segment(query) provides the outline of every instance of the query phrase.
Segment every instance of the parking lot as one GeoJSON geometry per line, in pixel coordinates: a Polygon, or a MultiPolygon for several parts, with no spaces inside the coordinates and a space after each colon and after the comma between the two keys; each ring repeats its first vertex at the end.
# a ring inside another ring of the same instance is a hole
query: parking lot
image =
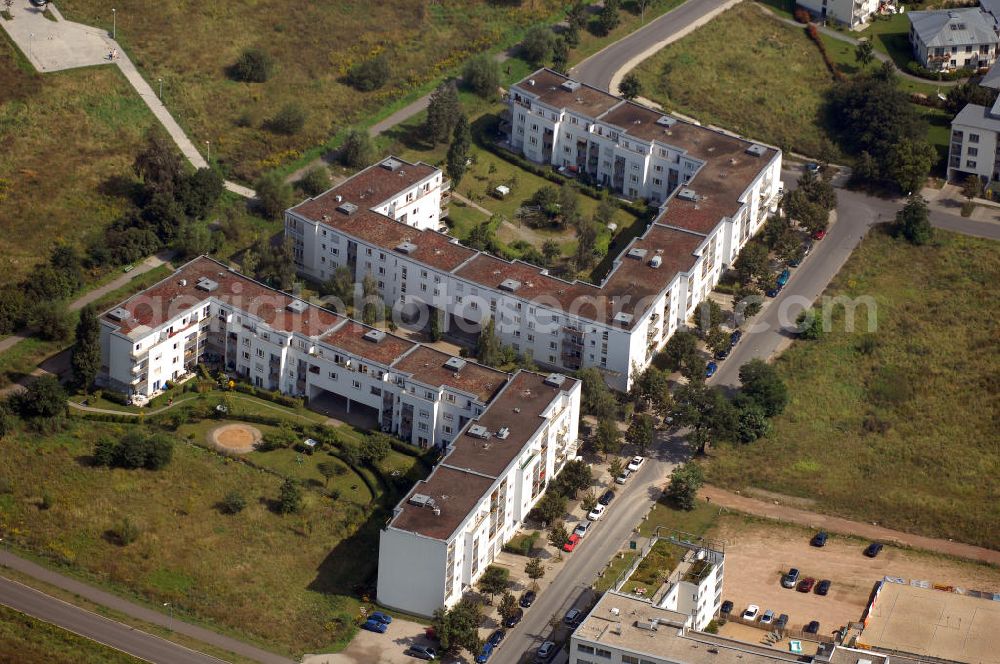
{"type": "Polygon", "coordinates": [[[722,518],[711,536],[726,541],[723,599],[734,601],[734,612],[741,612],[750,604],[759,605],[762,613],[768,609],[789,614],[789,628],[798,629],[811,620],[819,620],[821,633],[828,634],[849,622],[860,620],[874,585],[886,575],[921,580],[967,588],[1000,592],[1000,569],[946,558],[941,556],[886,546],[877,558],[871,560],[862,554],[867,542],[849,538],[831,536],[824,548],[811,547],[808,542],[813,532],[798,527],[766,523],[735,516],[722,518]],[[782,588],[780,578],[790,567],[799,568],[802,577],[832,580],[832,585],[827,597],[782,588]]]}

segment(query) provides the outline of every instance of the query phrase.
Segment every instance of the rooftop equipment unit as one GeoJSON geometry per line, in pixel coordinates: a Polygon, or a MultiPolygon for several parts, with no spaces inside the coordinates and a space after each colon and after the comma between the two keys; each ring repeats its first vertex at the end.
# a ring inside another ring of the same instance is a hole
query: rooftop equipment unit
{"type": "Polygon", "coordinates": [[[488,439],[491,435],[488,429],[483,426],[478,424],[474,424],[469,427],[468,432],[469,435],[477,438],[484,439],[488,439]]]}
{"type": "Polygon", "coordinates": [[[114,320],[121,322],[129,320],[132,317],[129,311],[123,307],[117,307],[108,312],[109,317],[114,320]]]}
{"type": "Polygon", "coordinates": [[[680,200],[694,201],[698,201],[698,196],[694,190],[690,188],[685,187],[685,188],[680,189],[676,195],[680,200]]]}
{"type": "Polygon", "coordinates": [[[624,326],[627,326],[631,324],[633,320],[633,315],[623,312],[618,312],[613,318],[614,322],[618,323],[624,326]]]}
{"type": "Polygon", "coordinates": [[[760,157],[767,153],[767,149],[765,146],[758,144],[754,144],[747,148],[746,153],[756,157],[760,157]]]}
{"type": "Polygon", "coordinates": [[[206,277],[200,277],[196,283],[196,288],[200,290],[208,292],[212,292],[218,289],[219,284],[215,281],[206,277]]]}
{"type": "Polygon", "coordinates": [[[417,245],[408,241],[404,241],[396,246],[396,250],[400,252],[408,255],[413,253],[417,250],[417,245]]]}
{"type": "Polygon", "coordinates": [[[642,260],[647,253],[646,249],[634,247],[630,249],[627,253],[627,257],[638,260],[642,260]]]}
{"type": "Polygon", "coordinates": [[[562,374],[558,373],[549,373],[544,380],[544,384],[549,386],[556,387],[560,387],[565,381],[567,377],[562,374]]]}
{"type": "Polygon", "coordinates": [[[388,158],[381,163],[382,168],[391,171],[395,171],[399,169],[403,164],[398,160],[393,158],[388,158]]]}
{"type": "Polygon", "coordinates": [[[308,304],[301,300],[293,300],[286,305],[286,309],[291,312],[301,314],[305,312],[308,308],[308,304]]]}
{"type": "Polygon", "coordinates": [[[509,292],[516,292],[522,285],[520,281],[513,279],[508,278],[502,281],[499,286],[500,289],[509,292]]]}
{"type": "Polygon", "coordinates": [[[659,255],[657,255],[652,257],[652,258],[649,262],[650,267],[655,269],[660,267],[662,263],[662,257],[659,255]]]}
{"type": "Polygon", "coordinates": [[[444,364],[445,367],[454,371],[457,372],[464,368],[467,364],[466,360],[463,359],[457,356],[451,356],[444,364]]]}
{"type": "Polygon", "coordinates": [[[573,80],[567,79],[560,85],[563,89],[570,92],[574,92],[581,87],[581,83],[573,80]]]}
{"type": "Polygon", "coordinates": [[[345,215],[350,216],[356,213],[358,209],[357,205],[353,203],[347,202],[343,202],[335,209],[339,212],[345,215]]]}
{"type": "Polygon", "coordinates": [[[507,427],[501,427],[496,433],[496,437],[501,440],[504,440],[508,438],[510,434],[510,429],[507,427]]]}
{"type": "Polygon", "coordinates": [[[386,337],[386,333],[384,331],[376,329],[371,329],[364,333],[363,338],[368,341],[374,343],[379,343],[386,337]]]}

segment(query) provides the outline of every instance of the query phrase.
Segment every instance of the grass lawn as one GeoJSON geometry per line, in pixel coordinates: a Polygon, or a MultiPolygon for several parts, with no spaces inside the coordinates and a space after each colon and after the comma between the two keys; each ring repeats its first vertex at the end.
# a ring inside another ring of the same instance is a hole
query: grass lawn
{"type": "MultiPolygon", "coordinates": [[[[913,59],[913,51],[909,41],[910,21],[907,13],[875,17],[869,26],[857,34],[858,37],[870,39],[875,49],[890,56],[897,67],[901,69],[905,69],[906,64],[913,59]]],[[[908,5],[908,11],[913,11],[908,5]]]]}
{"type": "Polygon", "coordinates": [[[819,117],[824,92],[832,86],[832,79],[816,47],[801,29],[784,24],[767,15],[753,3],[742,3],[719,16],[687,37],[667,46],[635,69],[643,84],[644,95],[662,104],[665,108],[691,115],[703,122],[719,125],[743,135],[807,154],[818,154],[825,133],[819,117]]]}
{"type": "Polygon", "coordinates": [[[10,492],[0,494],[0,526],[16,546],[99,583],[153,603],[169,602],[184,619],[210,624],[273,649],[294,653],[334,650],[344,646],[354,633],[359,604],[356,591],[374,575],[378,530],[384,520],[380,510],[362,509],[351,501],[332,500],[315,491],[305,490],[303,511],[281,517],[268,507],[277,496],[281,478],[182,441],[175,446],[173,462],[159,472],[90,467],[88,459],[96,438],[123,431],[121,426],[73,419],[68,431],[45,438],[22,432],[0,441],[0,476],[11,483],[10,492]],[[110,542],[106,531],[126,516],[140,527],[140,537],[124,548],[110,542]],[[216,504],[234,489],[246,496],[247,509],[235,516],[221,514],[216,504]],[[52,507],[39,509],[42,494],[51,497],[52,507]]]}
{"type": "Polygon", "coordinates": [[[715,446],[705,467],[710,481],[735,489],[749,486],[814,499],[821,510],[898,529],[996,548],[1000,545],[1000,505],[995,478],[1000,456],[997,444],[995,415],[1000,409],[996,377],[1000,374],[1000,319],[991,302],[1000,273],[1000,253],[995,242],[937,231],[933,245],[916,248],[876,230],[862,243],[828,289],[827,295],[874,298],[877,308],[877,332],[867,333],[868,308],[858,307],[854,331],[845,331],[843,308],[833,317],[833,330],[817,342],[797,342],[776,361],[792,399],[784,414],[775,419],[773,435],[750,446],[715,446]]]}
{"type": "Polygon", "coordinates": [[[141,660],[16,611],[0,604],[0,661],[24,664],[55,664],[61,662],[72,662],[82,664],[139,664],[141,660]]]}
{"type": "Polygon", "coordinates": [[[79,245],[126,210],[128,204],[122,193],[123,182],[132,180],[131,164],[144,132],[153,121],[152,115],[115,67],[96,67],[42,75],[35,73],[1,30],[0,34],[0,171],[0,287],[6,287],[24,278],[38,261],[46,259],[53,244],[63,241],[79,245]]]}
{"type": "MultiPolygon", "coordinates": [[[[364,122],[414,96],[463,63],[469,56],[515,42],[526,27],[555,18],[565,4],[559,0],[526,0],[515,7],[487,0],[446,0],[430,3],[395,0],[380,1],[376,12],[367,2],[289,3],[275,0],[182,4],[124,0],[117,4],[117,37],[148,81],[164,78],[164,101],[197,146],[210,139],[213,156],[238,179],[251,180],[260,172],[297,158],[303,151],[323,143],[347,125],[364,122]],[[383,52],[393,65],[390,81],[378,91],[358,92],[342,81],[350,67],[383,52]],[[266,83],[244,83],[230,80],[225,72],[245,48],[263,48],[274,60],[274,73],[266,83]],[[304,129],[294,136],[282,136],[268,130],[265,123],[285,104],[295,101],[309,112],[304,129]]],[[[111,30],[112,14],[104,0],[67,0],[59,7],[67,18],[111,30]]]]}

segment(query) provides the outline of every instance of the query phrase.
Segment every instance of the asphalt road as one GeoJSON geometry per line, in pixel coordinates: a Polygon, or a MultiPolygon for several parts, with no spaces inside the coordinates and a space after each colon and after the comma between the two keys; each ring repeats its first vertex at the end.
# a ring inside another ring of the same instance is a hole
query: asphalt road
{"type": "Polygon", "coordinates": [[[0,603],[21,612],[116,649],[154,663],[175,664],[219,664],[223,661],[111,620],[49,596],[34,589],[11,580],[0,577],[0,603]]]}
{"type": "Polygon", "coordinates": [[[615,42],[572,68],[569,73],[575,79],[603,90],[608,90],[616,73],[635,57],[703,18],[708,14],[726,4],[728,0],[688,0],[678,7],[650,22],[642,28],[615,42]]]}

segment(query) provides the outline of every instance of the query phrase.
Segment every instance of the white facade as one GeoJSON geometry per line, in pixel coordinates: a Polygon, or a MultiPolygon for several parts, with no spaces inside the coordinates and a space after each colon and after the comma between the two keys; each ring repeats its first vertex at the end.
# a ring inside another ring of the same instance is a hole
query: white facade
{"type": "Polygon", "coordinates": [[[418,484],[396,509],[393,519],[381,533],[377,597],[381,604],[417,615],[430,616],[437,608],[455,605],[501,551],[504,544],[516,534],[527,515],[543,494],[546,485],[575,454],[581,389],[579,381],[549,377],[520,372],[465,433],[429,477],[418,484]],[[497,424],[511,419],[511,430],[519,426],[513,421],[522,417],[535,420],[500,439],[497,424]],[[539,404],[518,406],[524,392],[546,392],[539,404]],[[478,424],[493,432],[487,440],[470,434],[478,424]]]}
{"type": "Polygon", "coordinates": [[[882,0],[797,0],[796,4],[806,9],[821,20],[835,21],[846,25],[851,28],[861,29],[879,9],[882,4],[882,0]]]}
{"type": "Polygon", "coordinates": [[[1000,179],[1000,151],[998,151],[998,137],[1000,137],[1000,102],[991,108],[969,103],[952,121],[948,166],[948,180],[959,181],[971,174],[978,176],[986,185],[1000,179]]]}

